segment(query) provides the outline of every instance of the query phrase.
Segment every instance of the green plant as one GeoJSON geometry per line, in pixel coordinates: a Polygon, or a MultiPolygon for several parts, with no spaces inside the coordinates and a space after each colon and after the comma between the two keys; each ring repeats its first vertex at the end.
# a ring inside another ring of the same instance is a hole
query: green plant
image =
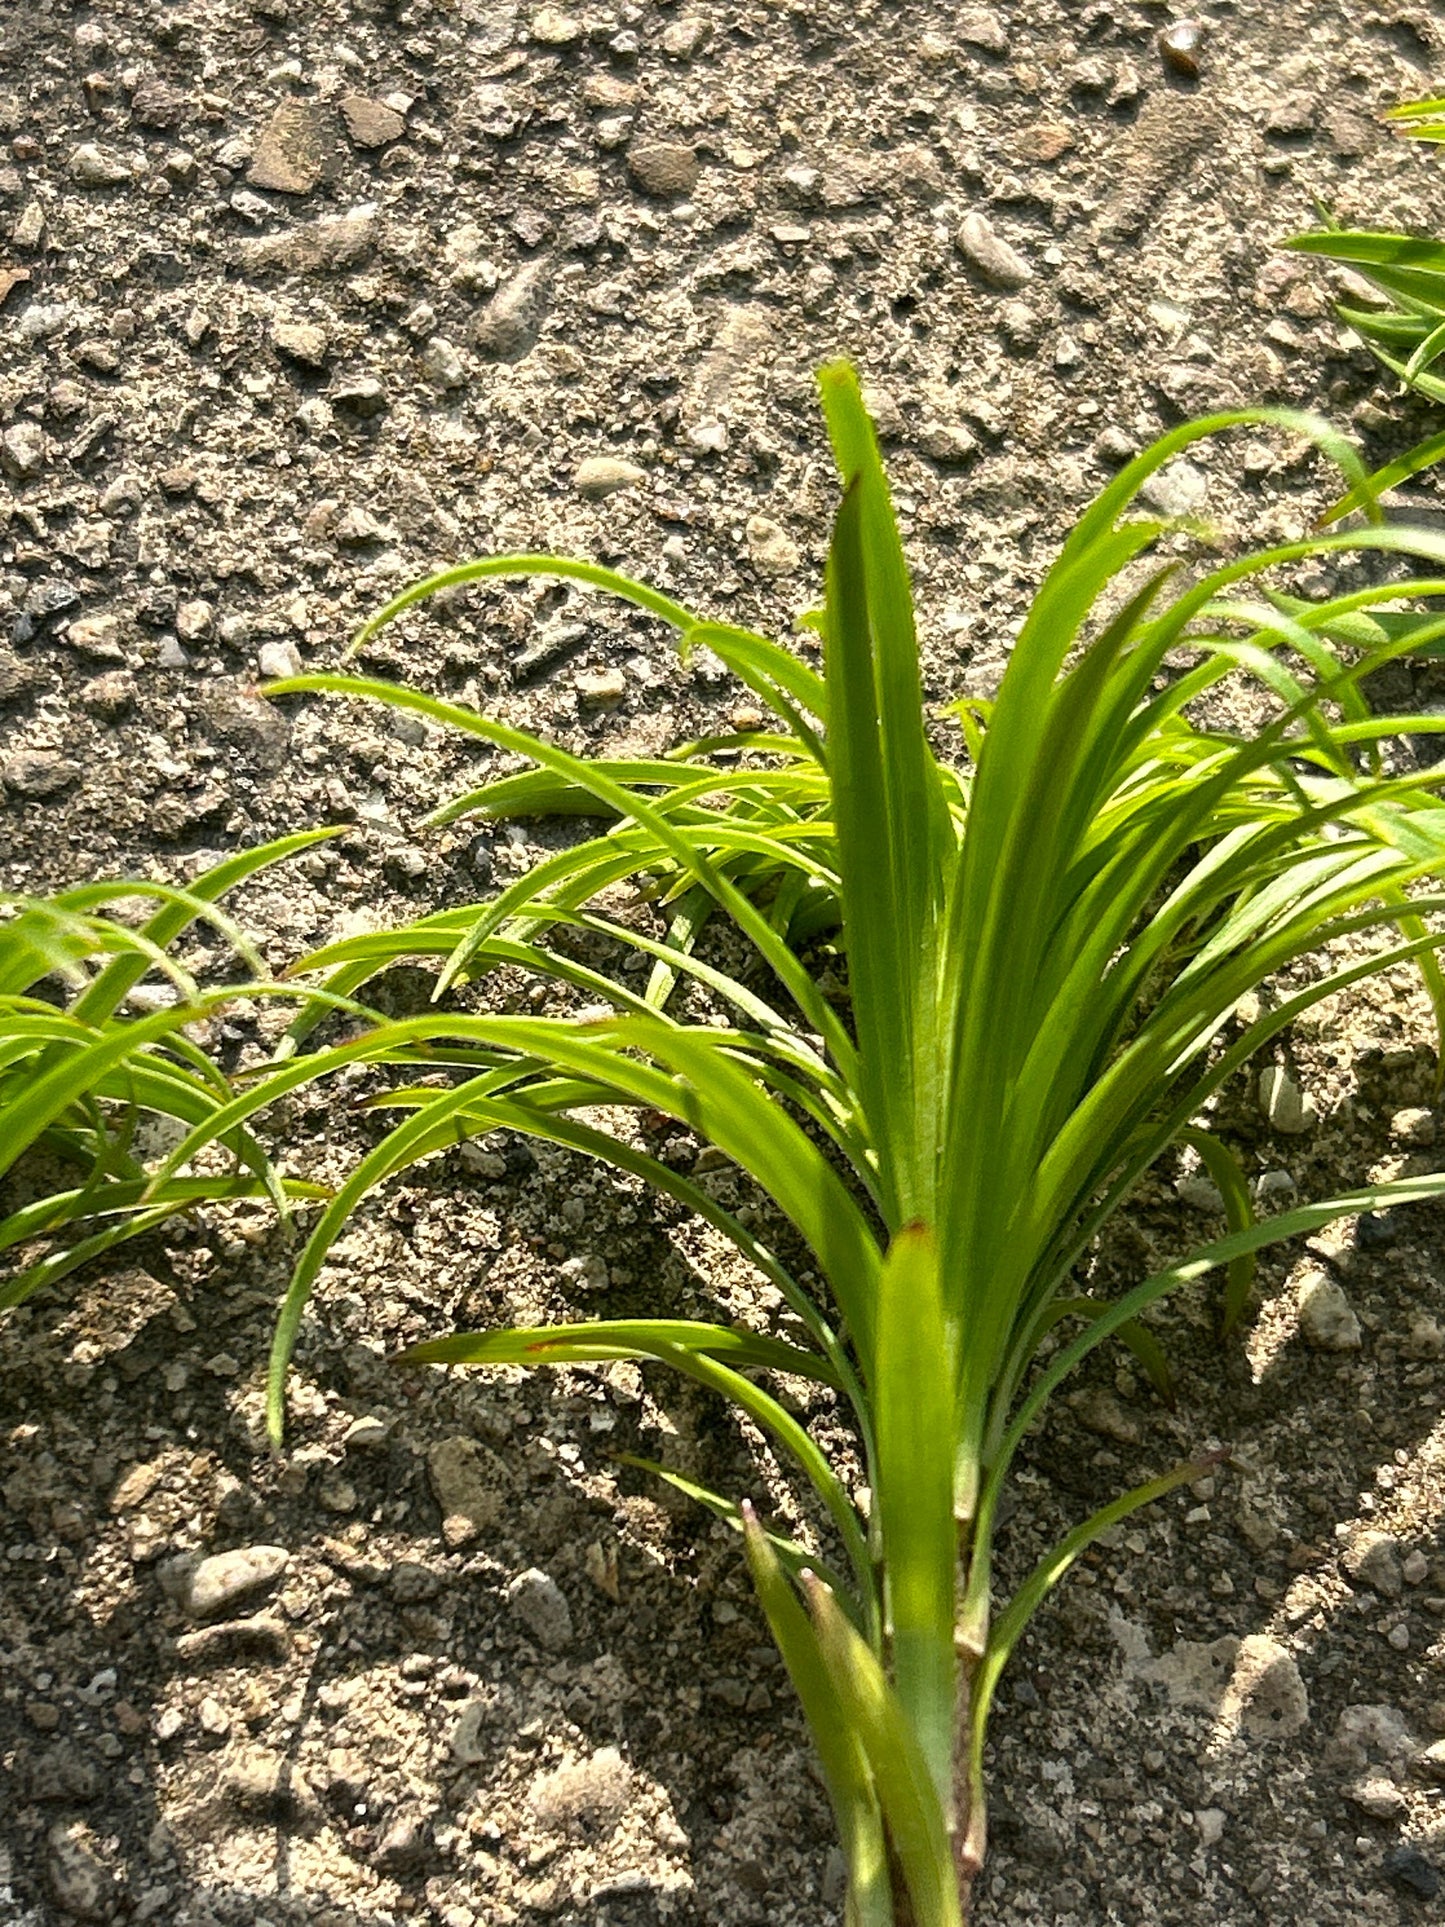
{"type": "Polygon", "coordinates": [[[269,1417],[279,1438],[288,1364],[305,1304],[337,1235],[373,1187],[469,1134],[505,1128],[560,1144],[642,1178],[723,1232],[766,1282],[756,1328],[645,1317],[454,1335],[413,1349],[412,1362],[533,1365],[626,1358],[660,1361],[737,1403],[813,1490],[820,1527],[810,1547],[768,1531],[753,1508],[653,1467],[740,1530],[759,1596],[814,1732],[850,1871],[848,1927],[952,1927],[984,1853],[983,1741],[996,1681],[1029,1616],[1093,1536],[1201,1469],[1177,1466],[1096,1512],[995,1606],[994,1539],[1002,1485],[1021,1442],[1066,1374],[1110,1336],[1130,1341],[1159,1384],[1167,1374],[1145,1314],[1165,1294],[1222,1267],[1225,1327],[1243,1312],[1254,1253],[1353,1212],[1445,1194],[1445,1174],[1378,1184],[1258,1224],[1241,1174],[1200,1120],[1213,1094],[1319,1000],[1401,959],[1418,959],[1440,1007],[1431,918],[1445,901],[1419,887],[1445,865],[1444,767],[1400,777],[1384,772],[1378,746],[1438,719],[1370,716],[1357,688],[1364,674],[1445,633],[1445,615],[1344,653],[1323,632],[1402,595],[1445,592],[1445,538],[1393,525],[1305,538],[1186,575],[1179,561],[1146,559],[1173,525],[1129,512],[1147,477],[1202,437],[1246,423],[1304,431],[1360,475],[1330,431],[1305,417],[1247,410],[1178,429],[1128,466],[1080,520],[1035,598],[994,701],[962,697],[937,722],[958,728],[957,762],[939,755],[924,706],[908,576],[876,445],[850,369],[821,371],[823,402],[843,484],[821,613],[823,673],[760,634],[701,620],[654,590],[583,562],[509,556],[445,571],[390,604],[359,640],[436,591],[490,578],[546,573],[615,592],[676,629],[684,653],[704,643],[772,710],[775,726],[646,760],[593,759],[394,683],[336,675],[292,677],[269,692],[367,697],[464,732],[532,763],[445,806],[433,819],[564,811],[612,822],[480,903],[332,945],[300,962],[342,997],[403,956],[442,959],[434,1010],[304,1051],[311,1013],[296,1024],[291,1054],[181,1144],[157,1181],[168,1182],[216,1129],[237,1127],[283,1091],[361,1061],[418,1073],[372,1101],[402,1114],[321,1214],[295,1271],[273,1353],[269,1417]],[[1085,1288],[1096,1239],[1152,1165],[1181,1141],[1193,1144],[1221,1185],[1231,1232],[1108,1301],[1085,1288]],[[653,1156],[632,1124],[640,1112],[677,1120],[740,1165],[802,1240],[815,1276],[784,1258],[699,1182],[653,1156]],[[1409,583],[1282,609],[1255,586],[1271,568],[1360,548],[1421,559],[1432,571],[1409,583]],[[610,1015],[503,1016],[442,1001],[499,966],[523,966],[610,1015]],[[858,1463],[832,1462],[795,1409],[755,1375],[777,1375],[849,1410],[858,1463]],[[1232,678],[1268,716],[1240,732],[1190,718],[1232,678]],[[1329,961],[1252,1020],[1234,1017],[1245,994],[1318,951],[1329,961]],[[645,984],[578,958],[577,932],[651,966],[645,984]],[[749,943],[752,963],[725,971],[707,942],[716,917],[749,943]],[[827,972],[846,960],[846,1002],[830,996],[827,972]]]}
{"type": "Polygon", "coordinates": [[[227,1170],[176,1172],[157,1180],[137,1138],[161,1119],[174,1135],[211,1128],[235,1089],[186,1031],[230,1001],[256,991],[256,983],[203,992],[170,953],[180,937],[198,920],[212,925],[260,980],[267,974],[245,937],[218,905],[224,896],[254,874],[332,833],[313,831],[243,852],[206,871],[186,889],[153,881],[105,881],[80,886],[48,898],[5,897],[0,932],[0,1180],[28,1153],[46,1157],[74,1180],[45,1188],[0,1221],[0,1254],[29,1254],[0,1285],[1,1311],[118,1244],[208,1201],[269,1195],[285,1215],[291,1199],[325,1196],[318,1186],[281,1179],[255,1137],[240,1125],[216,1133],[232,1156],[227,1170]],[[160,907],[135,929],[102,914],[119,899],[155,901],[160,907]],[[151,972],[164,980],[147,999],[134,995],[151,972]]]}
{"type": "MultiPolygon", "coordinates": [[[[1345,229],[1330,221],[1321,207],[1326,224],[1322,229],[1290,237],[1285,247],[1323,257],[1360,275],[1381,294],[1383,305],[1377,309],[1337,303],[1338,317],[1356,332],[1377,357],[1400,380],[1436,402],[1445,402],[1445,381],[1432,370],[1445,352],[1445,240],[1384,231],[1345,229]]],[[[1389,111],[1385,117],[1409,136],[1431,142],[1445,140],[1445,102],[1436,100],[1404,104],[1389,111]]],[[[1428,459],[1438,459],[1438,449],[1428,459]]]]}

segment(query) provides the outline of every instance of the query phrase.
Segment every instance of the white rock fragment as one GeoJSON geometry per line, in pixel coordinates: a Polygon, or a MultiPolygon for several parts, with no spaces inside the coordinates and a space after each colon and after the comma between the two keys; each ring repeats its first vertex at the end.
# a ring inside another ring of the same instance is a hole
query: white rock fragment
{"type": "Polygon", "coordinates": [[[1307,1275],[1301,1290],[1299,1304],[1300,1331],[1306,1342],[1315,1350],[1338,1353],[1359,1350],[1363,1344],[1360,1323],[1341,1286],[1324,1272],[1316,1270],[1307,1275]]]}
{"type": "Polygon", "coordinates": [[[1297,1664],[1289,1649],[1267,1634],[1252,1634],[1242,1638],[1221,1706],[1221,1717],[1254,1738],[1289,1738],[1303,1729],[1310,1720],[1309,1698],[1297,1664]]]}
{"type": "Polygon", "coordinates": [[[72,179],[83,186],[102,187],[119,185],[132,180],[132,168],[124,160],[93,143],[86,143],[76,148],[70,156],[68,170],[72,179]]]}
{"type": "Polygon", "coordinates": [[[548,1651],[561,1651],[572,1643],[574,1632],[570,1606],[561,1589],[549,1575],[536,1568],[531,1568],[519,1575],[507,1588],[507,1598],[514,1615],[536,1643],[548,1651]]]}
{"type": "Polygon", "coordinates": [[[1378,1530],[1369,1530],[1359,1534],[1345,1552],[1342,1563],[1350,1579],[1388,1599],[1398,1599],[1403,1591],[1404,1581],[1398,1541],[1393,1534],[1378,1530]]]}
{"type": "Polygon", "coordinates": [[[633,487],[645,479],[645,471],[631,462],[618,458],[599,456],[583,459],[574,471],[573,486],[585,499],[600,500],[615,492],[633,487]]]}
{"type": "Polygon", "coordinates": [[[1404,1794],[1394,1781],[1382,1774],[1370,1774],[1356,1781],[1345,1789],[1345,1798],[1367,1817],[1385,1822],[1397,1822],[1406,1816],[1408,1804],[1404,1794]]]}
{"type": "Polygon", "coordinates": [[[751,517],[746,526],[746,538],[749,556],[754,566],[762,575],[777,578],[796,572],[802,558],[797,545],[782,527],[767,517],[759,514],[751,517]]]}
{"type": "Polygon", "coordinates": [[[206,600],[197,598],[181,605],[176,612],[176,631],[182,641],[192,642],[207,636],[213,627],[214,607],[206,600]]]}
{"type": "Polygon", "coordinates": [[[466,385],[468,378],[465,365],[459,352],[453,343],[441,335],[433,335],[428,339],[419,356],[422,371],[434,385],[445,390],[454,390],[466,385]]]}
{"type": "Polygon", "coordinates": [[[1304,1095],[1295,1079],[1284,1066],[1272,1065],[1260,1072],[1258,1083],[1259,1108],[1273,1129],[1284,1134],[1297,1135],[1308,1131],[1318,1120],[1318,1113],[1312,1101],[1304,1095]]]}
{"type": "Polygon", "coordinates": [[[965,216],[955,238],[956,247],[987,281],[999,288],[1015,290],[1033,279],[1033,270],[1023,256],[997,234],[986,215],[976,210],[965,216]]]}
{"type": "Polygon", "coordinates": [[[9,427],[0,438],[0,466],[7,475],[18,480],[30,480],[39,474],[45,466],[47,451],[46,437],[39,424],[23,419],[9,427]]]}
{"type": "Polygon", "coordinates": [[[216,1554],[202,1560],[191,1575],[185,1589],[183,1603],[188,1615],[199,1619],[210,1618],[230,1609],[236,1602],[274,1584],[289,1564],[290,1554],[286,1549],[272,1545],[254,1545],[216,1554]]]}
{"type": "Polygon", "coordinates": [[[627,681],[622,671],[614,667],[595,672],[582,671],[575,677],[575,688],[580,699],[584,704],[595,707],[612,707],[627,694],[627,681]]]}
{"type": "Polygon", "coordinates": [[[1389,1123],[1390,1138],[1394,1143],[1410,1148],[1430,1148],[1436,1141],[1436,1122],[1433,1112],[1426,1107],[1415,1106],[1401,1109],[1393,1114],[1389,1123]]]}
{"type": "Polygon", "coordinates": [[[269,680],[278,680],[299,675],[303,667],[300,655],[294,643],[282,640],[264,643],[258,651],[257,659],[260,675],[269,680]]]}
{"type": "Polygon", "coordinates": [[[1222,1838],[1225,1828],[1227,1816],[1221,1808],[1203,1808],[1195,1811],[1194,1818],[1200,1837],[1201,1846],[1207,1849],[1215,1845],[1222,1838]]]}

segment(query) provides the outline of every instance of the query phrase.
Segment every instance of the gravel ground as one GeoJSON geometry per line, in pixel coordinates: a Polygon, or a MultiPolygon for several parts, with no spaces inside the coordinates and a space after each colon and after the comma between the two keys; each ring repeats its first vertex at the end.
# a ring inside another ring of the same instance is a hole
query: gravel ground
{"type": "MultiPolygon", "coordinates": [[[[1438,77],[1445,32],[1424,6],[1213,5],[1191,80],[1156,45],[1167,11],[1126,1],[991,9],[823,0],[517,7],[500,0],[31,0],[0,18],[0,608],[0,874],[12,890],[140,869],[183,880],[221,851],[302,825],[345,824],[338,839],[250,888],[238,907],[276,969],[328,935],[477,894],[526,863],[544,829],[417,837],[423,810],[491,764],[426,729],[322,703],[275,711],[250,693],[258,676],[335,663],[357,620],[427,566],[483,550],[554,547],[615,562],[702,608],[780,630],[816,597],[833,489],[809,369],[842,348],[865,367],[917,576],[932,695],[991,686],[1029,594],[1075,513],[1129,451],[1184,415],[1246,399],[1323,408],[1383,460],[1422,429],[1331,321],[1315,268],[1271,250],[1320,196],[1347,217],[1428,225],[1439,168],[1381,135],[1375,111],[1438,77]]],[[[636,1448],[737,1491],[777,1482],[757,1443],[709,1402],[629,1367],[471,1380],[396,1373],[385,1355],[452,1322],[745,1304],[748,1286],[696,1225],[561,1153],[506,1143],[433,1162],[381,1196],[337,1249],[299,1353],[288,1457],[271,1459],[260,1438],[260,1371],[287,1250],[261,1215],[224,1214],[39,1300],[0,1330],[0,1920],[222,1923],[818,1927],[840,1916],[840,1869],[803,1731],[727,1534],[615,1461],[636,1448]]],[[[1442,1880],[1445,1351],[1438,1213],[1349,1226],[1266,1269],[1257,1321],[1221,1352],[1200,1295],[1161,1319],[1183,1389],[1171,1413],[1111,1357],[1033,1447],[1001,1555],[1016,1574],[1065,1521],[1184,1452],[1227,1440],[1235,1463],[1122,1528],[1067,1581],[1006,1678],[992,1756],[994,1848],[978,1897],[985,1926],[1405,1922],[1430,1917],[1442,1880]]],[[[580,746],[640,752],[719,725],[742,695],[639,620],[551,586],[478,595],[390,635],[368,661],[580,746]]],[[[1286,1069],[1313,1109],[1287,1134],[1241,1088],[1222,1119],[1267,1196],[1307,1195],[1434,1158],[1430,1028],[1403,975],[1296,1031],[1286,1069]]],[[[1330,483],[1296,447],[1249,436],[1199,451],[1160,480],[1158,507],[1209,512],[1226,540],[1300,530],[1330,483]]],[[[1161,1172],[1099,1261],[1120,1282],[1210,1227],[1189,1173],[1161,1172]]],[[[365,1135],[318,1096],[285,1119],[295,1169],[336,1176],[365,1135]]],[[[1441,701],[1441,683],[1402,671],[1391,701],[1441,701]]],[[[226,1040],[242,1059],[262,1033],[238,1010],[226,1040]]]]}

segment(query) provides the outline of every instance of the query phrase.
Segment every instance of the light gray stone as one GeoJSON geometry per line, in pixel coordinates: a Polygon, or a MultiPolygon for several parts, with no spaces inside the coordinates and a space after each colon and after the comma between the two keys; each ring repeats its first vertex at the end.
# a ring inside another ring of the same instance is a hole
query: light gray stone
{"type": "Polygon", "coordinates": [[[553,1579],[543,1571],[532,1567],[512,1581],[507,1590],[507,1597],[514,1616],[530,1636],[547,1651],[562,1651],[572,1643],[574,1635],[572,1616],[567,1598],[553,1579]]]}
{"type": "Polygon", "coordinates": [[[448,391],[464,387],[468,379],[466,368],[461,356],[454,344],[441,335],[432,335],[421,350],[419,358],[423,373],[438,387],[448,391]]]}
{"type": "Polygon", "coordinates": [[[1394,1535],[1379,1529],[1362,1532],[1347,1549],[1343,1558],[1343,1566],[1351,1579],[1388,1599],[1398,1599],[1403,1592],[1404,1581],[1398,1541],[1394,1535]]]}
{"type": "Polygon", "coordinates": [[[474,326],[472,340],[477,352],[489,360],[516,361],[524,358],[534,344],[545,316],[551,264],[544,259],[528,263],[500,287],[474,326]]]}
{"type": "Polygon", "coordinates": [[[749,556],[754,566],[761,574],[776,578],[794,573],[800,565],[801,557],[797,545],[780,525],[763,515],[754,515],[746,525],[746,537],[749,556]]]}
{"type": "Polygon", "coordinates": [[[236,1602],[273,1585],[289,1564],[291,1554],[283,1547],[262,1544],[234,1549],[203,1559],[191,1575],[186,1586],[183,1603],[189,1615],[198,1619],[212,1618],[230,1609],[236,1602]]]}
{"type": "Polygon", "coordinates": [[[477,1440],[458,1435],[436,1443],[428,1452],[427,1463],[431,1487],[442,1513],[442,1535],[447,1546],[458,1547],[468,1543],[497,1522],[501,1512],[501,1491],[495,1463],[477,1440]]]}
{"type": "Polygon", "coordinates": [[[646,471],[634,464],[619,458],[600,456],[587,458],[578,464],[573,476],[573,485],[577,492],[588,500],[600,500],[617,491],[633,487],[645,479],[646,471]]]}
{"type": "Polygon", "coordinates": [[[1173,518],[1186,518],[1198,513],[1206,501],[1209,490],[1208,479],[1200,468],[1184,458],[1178,458],[1150,476],[1141,489],[1141,496],[1148,505],[1162,515],[1173,518]]]}
{"type": "Polygon", "coordinates": [[[1360,1323],[1341,1286],[1322,1271],[1313,1271],[1305,1280],[1300,1296],[1300,1330],[1307,1343],[1315,1349],[1326,1352],[1349,1352],[1361,1349],[1362,1337],[1360,1323]]]}
{"type": "Polygon", "coordinates": [[[132,180],[132,170],[129,164],[113,153],[93,143],[86,143],[77,147],[70,156],[68,171],[72,179],[81,185],[91,187],[104,187],[120,185],[132,180]]]}
{"type": "Polygon", "coordinates": [[[1272,1064],[1260,1072],[1258,1083],[1259,1108],[1273,1129],[1283,1134],[1298,1135],[1310,1130],[1318,1120],[1316,1108],[1286,1067],[1272,1064]]]}
{"type": "Polygon", "coordinates": [[[975,209],[965,216],[955,238],[957,248],[988,282],[1002,289],[1017,289],[1033,279],[1033,270],[1021,254],[997,234],[987,216],[975,209]]]}

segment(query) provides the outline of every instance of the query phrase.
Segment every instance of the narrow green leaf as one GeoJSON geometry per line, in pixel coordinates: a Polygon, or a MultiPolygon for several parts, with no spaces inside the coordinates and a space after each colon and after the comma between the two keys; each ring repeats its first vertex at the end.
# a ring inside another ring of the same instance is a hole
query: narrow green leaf
{"type": "Polygon", "coordinates": [[[413,1345],[398,1356],[404,1364],[554,1364],[649,1357],[670,1359],[677,1350],[700,1352],[725,1361],[737,1370],[762,1369],[794,1374],[827,1384],[837,1383],[825,1362],[818,1355],[739,1327],[724,1327],[693,1320],[617,1319],[565,1325],[458,1334],[413,1345]]]}
{"type": "Polygon", "coordinates": [[[870,1767],[889,1839],[911,1902],[915,1921],[931,1927],[963,1927],[950,1843],[949,1822],[924,1753],[872,1649],[856,1631],[826,1586],[804,1575],[818,1648],[848,1725],[859,1741],[870,1767]]]}
{"type": "Polygon", "coordinates": [[[881,1537],[893,1679],[900,1706],[925,1755],[941,1804],[950,1805],[956,1672],[954,1633],[958,1529],[954,1522],[955,1420],[955,1367],[945,1312],[936,1241],[925,1226],[909,1225],[891,1243],[880,1274],[874,1389],[876,1417],[875,1520],[881,1537]]]}
{"type": "Polygon", "coordinates": [[[784,1574],[773,1542],[763,1530],[750,1503],[745,1501],[740,1511],[748,1562],[758,1597],[812,1733],[849,1870],[849,1927],[893,1927],[894,1916],[882,1811],[872,1771],[849,1706],[841,1694],[817,1633],[784,1574]]]}

